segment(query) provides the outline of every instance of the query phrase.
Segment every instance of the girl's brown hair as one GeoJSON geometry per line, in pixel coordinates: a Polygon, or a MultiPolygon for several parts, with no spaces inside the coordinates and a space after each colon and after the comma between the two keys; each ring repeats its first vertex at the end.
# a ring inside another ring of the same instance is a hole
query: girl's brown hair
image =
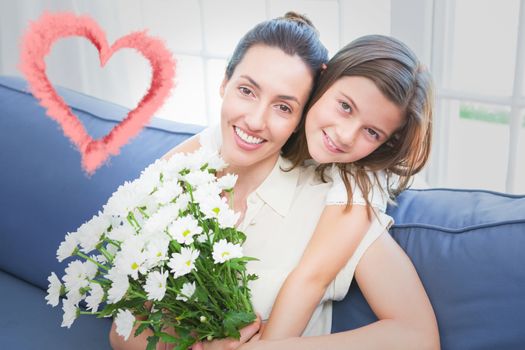
{"type": "MultiPolygon", "coordinates": [[[[384,170],[387,176],[387,189],[389,197],[393,198],[409,186],[412,177],[422,169],[429,158],[432,130],[433,90],[432,81],[428,70],[420,64],[414,53],[402,42],[394,38],[380,35],[370,35],[359,38],[343,48],[328,62],[326,70],[321,74],[311,98],[305,109],[304,115],[339,78],[346,76],[358,76],[370,79],[387,98],[401,109],[404,123],[392,136],[370,155],[353,163],[336,163],[347,190],[348,200],[347,208],[351,207],[352,191],[349,176],[353,177],[363,194],[368,207],[370,207],[369,194],[372,188],[372,179],[367,174],[368,170],[372,171],[377,182],[376,171],[384,170]]],[[[306,117],[302,119],[296,131],[283,147],[282,155],[290,160],[295,167],[304,163],[304,161],[311,158],[308,151],[304,125],[306,117]]],[[[325,171],[333,164],[321,164],[316,168],[324,181],[326,175],[325,171]]]]}

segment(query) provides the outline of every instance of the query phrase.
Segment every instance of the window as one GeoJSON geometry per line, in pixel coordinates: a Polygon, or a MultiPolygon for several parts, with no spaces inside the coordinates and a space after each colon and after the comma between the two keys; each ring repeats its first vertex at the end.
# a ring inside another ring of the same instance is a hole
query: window
{"type": "Polygon", "coordinates": [[[447,0],[433,2],[432,70],[437,86],[436,133],[431,170],[429,174],[431,186],[481,188],[512,193],[525,192],[525,181],[518,181],[525,176],[523,165],[525,142],[524,138],[525,129],[523,116],[525,108],[523,87],[525,54],[525,1],[515,0],[502,1],[488,0],[447,0]]]}

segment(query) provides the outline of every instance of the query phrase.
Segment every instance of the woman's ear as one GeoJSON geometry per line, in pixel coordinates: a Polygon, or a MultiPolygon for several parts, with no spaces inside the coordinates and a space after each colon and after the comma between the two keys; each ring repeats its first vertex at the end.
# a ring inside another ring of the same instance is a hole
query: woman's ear
{"type": "Polygon", "coordinates": [[[222,99],[224,96],[226,86],[229,80],[226,75],[225,75],[222,82],[220,86],[220,95],[222,99]]]}
{"type": "Polygon", "coordinates": [[[323,75],[327,68],[327,66],[324,62],[321,66],[320,74],[323,75]]]}

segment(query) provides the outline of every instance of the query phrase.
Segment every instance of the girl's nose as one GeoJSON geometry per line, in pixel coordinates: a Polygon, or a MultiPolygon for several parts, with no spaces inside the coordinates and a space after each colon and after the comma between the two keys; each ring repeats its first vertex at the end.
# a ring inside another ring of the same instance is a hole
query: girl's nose
{"type": "Polygon", "coordinates": [[[347,147],[351,147],[354,143],[358,135],[359,131],[361,127],[359,123],[353,118],[348,120],[347,120],[336,127],[336,134],[338,138],[337,141],[341,143],[341,146],[347,147]]]}

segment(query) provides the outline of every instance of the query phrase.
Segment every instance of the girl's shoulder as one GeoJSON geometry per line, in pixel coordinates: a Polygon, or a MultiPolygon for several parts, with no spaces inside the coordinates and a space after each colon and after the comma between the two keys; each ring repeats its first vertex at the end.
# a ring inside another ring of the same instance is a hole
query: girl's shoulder
{"type": "MultiPolygon", "coordinates": [[[[366,195],[372,206],[382,212],[385,212],[388,202],[387,179],[386,173],[383,171],[367,171],[366,173],[371,182],[372,186],[370,190],[366,195]]],[[[338,167],[334,165],[327,171],[327,175],[331,178],[332,184],[327,194],[326,205],[347,205],[348,201],[348,195],[346,187],[344,183],[338,167]]],[[[365,196],[357,184],[354,177],[350,175],[348,177],[352,192],[352,204],[362,205],[366,205],[365,196]]]]}

